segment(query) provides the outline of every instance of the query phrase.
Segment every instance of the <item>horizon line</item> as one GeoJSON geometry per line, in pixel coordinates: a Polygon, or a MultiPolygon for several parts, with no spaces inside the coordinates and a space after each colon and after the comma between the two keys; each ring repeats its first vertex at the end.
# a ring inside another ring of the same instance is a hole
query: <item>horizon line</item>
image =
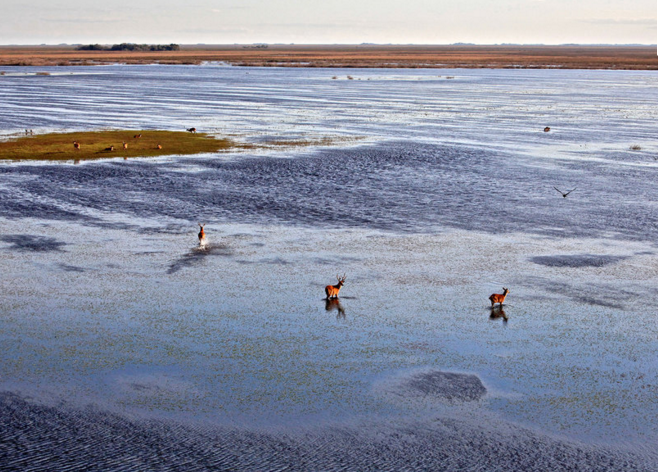
{"type": "Polygon", "coordinates": [[[657,47],[657,43],[550,43],[480,43],[464,42],[442,43],[373,43],[369,42],[355,43],[318,43],[256,42],[212,43],[205,43],[201,42],[193,43],[159,42],[124,42],[104,43],[92,43],[86,42],[64,43],[66,42],[54,43],[24,44],[11,43],[9,44],[0,44],[0,47],[27,47],[62,46],[76,46],[92,44],[106,45],[113,44],[176,44],[180,46],[248,46],[257,45],[280,46],[550,46],[554,47],[559,46],[589,46],[593,47],[597,46],[618,47],[630,46],[643,47],[657,47]]]}

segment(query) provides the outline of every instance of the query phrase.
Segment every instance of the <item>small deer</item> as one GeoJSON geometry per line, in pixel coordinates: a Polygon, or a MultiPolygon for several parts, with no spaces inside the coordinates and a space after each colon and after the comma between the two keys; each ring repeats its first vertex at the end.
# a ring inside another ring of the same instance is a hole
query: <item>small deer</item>
{"type": "Polygon", "coordinates": [[[128,146],[128,145],[124,140],[123,145],[123,149],[126,150],[127,150],[128,146]]]}
{"type": "Polygon", "coordinates": [[[109,152],[114,151],[114,146],[112,145],[109,147],[104,149],[104,151],[105,151],[109,152]]]}
{"type": "Polygon", "coordinates": [[[551,129],[551,128],[547,126],[548,127],[545,127],[543,131],[545,132],[549,132],[551,129]]]}
{"type": "Polygon", "coordinates": [[[142,136],[141,132],[140,134],[134,135],[134,139],[138,139],[142,137],[142,136]]]}
{"type": "Polygon", "coordinates": [[[509,292],[508,288],[503,287],[503,294],[493,294],[488,298],[490,299],[492,308],[496,303],[499,303],[501,307],[505,299],[509,292]]]}
{"type": "Polygon", "coordinates": [[[73,144],[75,150],[79,151],[80,149],[80,144],[76,141],[74,141],[73,144]]]}
{"type": "Polygon", "coordinates": [[[191,133],[196,133],[196,131],[197,131],[195,127],[193,127],[186,130],[191,133]]]}
{"type": "Polygon", "coordinates": [[[346,277],[344,273],[343,277],[337,276],[338,283],[335,285],[328,285],[325,287],[326,299],[338,298],[339,292],[344,284],[346,277]]]}
{"type": "Polygon", "coordinates": [[[207,241],[204,229],[205,224],[198,223],[200,230],[198,234],[199,244],[200,246],[204,246],[207,242],[207,241]]]}
{"type": "Polygon", "coordinates": [[[160,144],[159,143],[156,147],[156,149],[160,150],[162,149],[162,145],[160,144]]]}

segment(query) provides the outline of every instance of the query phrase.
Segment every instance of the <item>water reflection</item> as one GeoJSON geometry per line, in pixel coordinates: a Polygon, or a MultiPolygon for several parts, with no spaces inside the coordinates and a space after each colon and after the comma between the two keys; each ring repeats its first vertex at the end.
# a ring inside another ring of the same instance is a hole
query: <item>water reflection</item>
{"type": "Polygon", "coordinates": [[[345,309],[338,298],[334,298],[332,299],[325,299],[325,311],[330,312],[336,310],[337,312],[336,319],[345,319],[346,317],[345,309]]]}
{"type": "Polygon", "coordinates": [[[499,305],[495,307],[491,307],[490,320],[496,320],[502,318],[504,324],[508,322],[508,317],[505,312],[501,305],[499,305]]]}

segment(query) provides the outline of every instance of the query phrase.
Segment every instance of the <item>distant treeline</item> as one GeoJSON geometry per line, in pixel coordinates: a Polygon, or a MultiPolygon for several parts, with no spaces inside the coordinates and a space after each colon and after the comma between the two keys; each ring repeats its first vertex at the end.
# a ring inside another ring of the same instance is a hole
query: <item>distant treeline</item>
{"type": "Polygon", "coordinates": [[[82,45],[75,48],[78,50],[105,51],[176,51],[180,49],[179,44],[159,45],[138,44],[130,43],[122,43],[109,46],[105,46],[98,44],[82,45]]]}

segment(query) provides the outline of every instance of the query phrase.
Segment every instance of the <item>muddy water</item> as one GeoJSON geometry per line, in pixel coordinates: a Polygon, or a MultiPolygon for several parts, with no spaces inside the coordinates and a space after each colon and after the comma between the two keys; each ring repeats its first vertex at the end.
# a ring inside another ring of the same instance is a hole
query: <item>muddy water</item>
{"type": "Polygon", "coordinates": [[[53,76],[3,76],[1,125],[7,136],[24,128],[61,129],[109,126],[214,128],[250,141],[299,136],[360,136],[358,145],[166,159],[53,164],[12,163],[0,165],[0,273],[3,410],[18,420],[4,424],[4,436],[14,438],[7,463],[17,467],[27,460],[60,455],[63,462],[119,468],[117,454],[125,456],[124,468],[183,467],[180,457],[195,457],[197,470],[214,467],[368,470],[378,465],[393,470],[491,465],[502,469],[651,470],[658,462],[650,449],[656,438],[658,376],[655,308],[657,303],[655,122],[651,99],[656,79],[644,73],[556,71],[469,71],[448,80],[435,71],[350,71],[351,82],[338,72],[174,67],[109,67],[53,76]],[[134,437],[126,443],[94,442],[93,454],[66,453],[55,445],[75,442],[74,430],[86,438],[134,437]],[[338,302],[324,302],[324,287],[344,273],[348,276],[338,302]],[[491,311],[487,297],[510,287],[504,308],[491,311]],[[197,222],[206,223],[209,247],[196,248],[197,222]],[[564,199],[553,187],[575,191],[564,199]]]}

